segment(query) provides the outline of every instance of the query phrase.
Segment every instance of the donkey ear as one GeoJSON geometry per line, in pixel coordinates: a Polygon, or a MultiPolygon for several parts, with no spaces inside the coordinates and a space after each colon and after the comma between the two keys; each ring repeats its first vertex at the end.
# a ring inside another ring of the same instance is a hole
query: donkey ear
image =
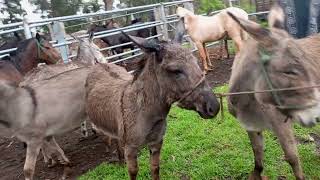
{"type": "Polygon", "coordinates": [[[36,39],[40,42],[42,38],[40,34],[37,32],[36,35],[36,39]]]}
{"type": "Polygon", "coordinates": [[[268,16],[268,19],[269,27],[272,28],[285,29],[285,17],[283,9],[281,8],[279,4],[275,3],[273,7],[272,7],[268,16]]]}
{"type": "Polygon", "coordinates": [[[90,43],[93,42],[94,34],[95,33],[91,31],[89,34],[89,41],[90,43]]]}
{"type": "Polygon", "coordinates": [[[185,33],[184,18],[182,18],[184,17],[180,18],[177,24],[176,30],[175,32],[175,36],[173,42],[175,42],[181,44],[183,39],[183,37],[185,33]]]}
{"type": "Polygon", "coordinates": [[[152,39],[153,40],[149,40],[142,38],[138,37],[129,35],[122,31],[121,31],[123,35],[127,37],[130,40],[136,45],[144,51],[147,52],[157,52],[161,50],[161,45],[159,43],[152,39]]]}
{"type": "Polygon", "coordinates": [[[244,30],[262,45],[268,47],[270,47],[274,42],[275,41],[274,38],[272,38],[271,32],[267,29],[262,27],[258,24],[252,21],[243,19],[242,18],[238,18],[233,14],[231,12],[227,12],[230,17],[238,23],[243,30],[244,30]]]}

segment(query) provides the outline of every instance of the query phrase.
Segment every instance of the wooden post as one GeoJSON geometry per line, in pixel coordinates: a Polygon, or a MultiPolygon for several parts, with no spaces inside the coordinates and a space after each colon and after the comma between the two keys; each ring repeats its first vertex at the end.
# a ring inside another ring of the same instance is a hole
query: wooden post
{"type": "MultiPolygon", "coordinates": [[[[62,43],[66,43],[65,36],[65,31],[64,24],[61,22],[54,21],[52,27],[52,29],[51,36],[53,40],[57,41],[58,44],[62,43]]],[[[59,46],[58,48],[61,54],[61,56],[64,62],[65,63],[69,62],[68,57],[68,45],[62,45],[64,46],[59,46]]]]}
{"type": "Polygon", "coordinates": [[[158,34],[162,34],[164,35],[158,38],[162,40],[167,40],[169,39],[168,34],[168,27],[166,18],[164,5],[161,4],[160,6],[154,8],[154,12],[155,20],[156,21],[164,22],[162,23],[164,24],[156,27],[157,33],[158,34]]]}

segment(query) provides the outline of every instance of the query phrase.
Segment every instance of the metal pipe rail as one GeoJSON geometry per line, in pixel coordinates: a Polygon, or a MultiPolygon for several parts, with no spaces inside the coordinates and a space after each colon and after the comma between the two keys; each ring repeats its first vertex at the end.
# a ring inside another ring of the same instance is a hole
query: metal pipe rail
{"type": "Polygon", "coordinates": [[[131,15],[142,13],[146,12],[153,11],[153,9],[149,9],[145,10],[137,12],[126,14],[113,17],[102,19],[94,21],[83,23],[82,23],[75,25],[66,26],[65,28],[75,27],[84,25],[91,24],[98,22],[104,21],[117,18],[124,17],[131,15]]]}
{"type": "Polygon", "coordinates": [[[18,22],[14,23],[6,24],[0,26],[0,29],[4,28],[8,28],[18,26],[22,26],[23,24],[23,22],[18,22]]]}
{"type": "Polygon", "coordinates": [[[134,55],[133,55],[122,59],[111,62],[109,63],[113,64],[125,61],[129,59],[130,59],[143,55],[143,53],[139,53],[134,55]]]}
{"type": "Polygon", "coordinates": [[[164,3],[160,3],[148,5],[133,7],[123,9],[119,9],[108,11],[99,12],[83,14],[79,15],[72,15],[68,16],[51,18],[33,21],[28,22],[31,24],[48,22],[57,21],[72,20],[77,19],[88,18],[86,17],[112,14],[123,12],[126,12],[136,10],[141,10],[149,8],[153,8],[162,5],[166,6],[174,4],[179,4],[187,2],[191,2],[194,0],[183,0],[179,1],[169,2],[164,3]]]}
{"type": "Polygon", "coordinates": [[[122,33],[119,31],[123,30],[125,32],[129,32],[131,31],[143,29],[153,27],[164,24],[162,22],[158,22],[160,23],[157,23],[141,27],[132,28],[128,29],[120,29],[122,28],[116,29],[118,30],[111,33],[94,36],[93,39],[95,39],[105,37],[111,36],[122,33]]]}
{"type": "MultiPolygon", "coordinates": [[[[134,43],[132,42],[127,42],[129,43],[125,43],[121,44],[108,47],[104,48],[101,48],[100,51],[110,50],[115,48],[124,46],[129,45],[134,43]]],[[[151,36],[146,38],[146,39],[150,39],[162,36],[162,34],[156,34],[158,35],[151,36]]]]}
{"type": "Polygon", "coordinates": [[[17,50],[17,48],[10,48],[12,49],[7,49],[0,51],[0,54],[9,53],[17,50]]]}
{"type": "Polygon", "coordinates": [[[152,22],[147,22],[139,24],[131,25],[127,26],[114,29],[107,30],[105,31],[95,32],[94,35],[98,35],[110,33],[122,30],[131,29],[131,28],[140,27],[152,24],[158,23],[161,21],[150,21],[152,22]]]}

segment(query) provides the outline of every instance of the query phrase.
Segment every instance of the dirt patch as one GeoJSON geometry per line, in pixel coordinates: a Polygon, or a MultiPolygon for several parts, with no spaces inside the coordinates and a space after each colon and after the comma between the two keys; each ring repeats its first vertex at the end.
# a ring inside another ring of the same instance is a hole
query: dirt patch
{"type": "MultiPolygon", "coordinates": [[[[77,177],[94,168],[103,162],[109,162],[114,160],[114,154],[106,152],[106,146],[102,137],[91,136],[86,139],[81,139],[80,130],[78,130],[66,135],[56,138],[58,143],[65,152],[67,156],[72,162],[72,173],[70,179],[74,179],[77,177]]],[[[24,179],[23,170],[26,150],[21,142],[16,139],[0,137],[0,153],[1,151],[0,160],[0,179],[10,180],[13,179],[24,179]]],[[[211,86],[215,86],[223,84],[227,82],[230,76],[231,66],[234,59],[225,59],[221,60],[212,58],[211,60],[213,64],[213,71],[208,72],[207,79],[211,86]]],[[[59,179],[63,172],[63,167],[59,166],[48,168],[44,163],[41,153],[40,152],[36,166],[35,179],[59,179]]],[[[210,48],[209,51],[210,56],[214,56],[218,50],[217,48],[210,48]]],[[[1,127],[0,131],[2,131],[1,127]]]]}

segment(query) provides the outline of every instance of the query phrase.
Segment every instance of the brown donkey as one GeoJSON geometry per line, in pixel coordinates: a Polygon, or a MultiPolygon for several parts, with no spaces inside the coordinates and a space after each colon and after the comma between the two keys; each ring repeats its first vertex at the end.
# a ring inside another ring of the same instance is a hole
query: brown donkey
{"type": "MultiPolygon", "coordinates": [[[[253,22],[235,17],[234,15],[230,14],[252,38],[247,41],[234,61],[230,82],[230,92],[255,91],[270,89],[311,86],[320,83],[320,34],[299,40],[296,40],[289,36],[287,32],[282,29],[284,26],[284,16],[281,8],[276,6],[270,11],[269,20],[270,29],[266,29],[253,22]]],[[[320,113],[320,94],[319,89],[312,89],[300,89],[288,91],[281,91],[269,93],[261,93],[232,96],[228,99],[230,112],[240,121],[242,125],[247,131],[251,143],[255,158],[255,166],[250,178],[253,179],[262,179],[261,174],[263,170],[263,140],[262,131],[267,129],[272,130],[278,138],[287,160],[293,170],[295,177],[300,180],[305,179],[298,157],[297,149],[292,127],[293,120],[295,120],[304,126],[314,126],[319,119],[320,113]]]]}
{"type": "Polygon", "coordinates": [[[219,104],[217,100],[206,82],[201,70],[197,63],[197,59],[193,56],[191,51],[183,48],[180,44],[165,42],[158,43],[154,40],[146,40],[141,38],[130,36],[129,38],[139,47],[145,52],[145,56],[141,59],[140,63],[141,67],[134,76],[130,74],[122,67],[112,64],[101,64],[95,65],[88,76],[86,85],[87,97],[87,112],[90,119],[96,126],[99,130],[112,137],[118,139],[121,144],[119,150],[124,146],[125,156],[128,168],[130,179],[136,179],[138,171],[137,156],[139,150],[143,145],[147,145],[150,150],[150,163],[152,174],[152,178],[156,180],[160,178],[159,173],[160,153],[166,128],[166,118],[171,106],[175,102],[179,102],[179,105],[186,108],[195,110],[204,118],[212,118],[219,112],[219,104]]]}

